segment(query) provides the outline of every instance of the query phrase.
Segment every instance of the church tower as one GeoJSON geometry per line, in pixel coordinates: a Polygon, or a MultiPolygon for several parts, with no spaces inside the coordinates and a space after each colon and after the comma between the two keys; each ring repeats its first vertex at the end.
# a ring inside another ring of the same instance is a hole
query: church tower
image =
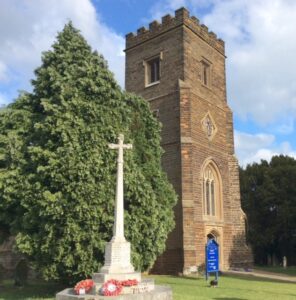
{"type": "Polygon", "coordinates": [[[208,238],[214,238],[220,244],[220,266],[221,270],[248,264],[252,261],[250,249],[246,246],[245,235],[245,215],[241,208],[239,183],[238,164],[234,154],[233,127],[232,113],[227,103],[226,95],[225,58],[224,42],[211,32],[185,9],[181,8],[176,11],[174,17],[167,15],[163,17],[161,24],[156,21],[149,24],[149,29],[142,27],[137,30],[137,34],[130,33],[126,37],[126,90],[142,96],[149,102],[151,109],[162,124],[162,146],[165,152],[162,161],[163,167],[180,198],[175,208],[175,228],[168,238],[166,250],[158,259],[152,271],[162,273],[189,273],[205,263],[205,245],[208,238]]]}

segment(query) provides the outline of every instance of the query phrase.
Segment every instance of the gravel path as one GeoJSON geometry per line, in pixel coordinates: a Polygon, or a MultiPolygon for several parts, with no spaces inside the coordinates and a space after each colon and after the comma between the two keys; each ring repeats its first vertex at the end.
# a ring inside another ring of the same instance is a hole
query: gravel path
{"type": "Polygon", "coordinates": [[[257,270],[247,271],[231,271],[222,272],[225,274],[234,275],[238,275],[251,276],[265,278],[270,279],[283,281],[288,282],[295,282],[296,284],[296,277],[283,274],[267,272],[257,270]]]}

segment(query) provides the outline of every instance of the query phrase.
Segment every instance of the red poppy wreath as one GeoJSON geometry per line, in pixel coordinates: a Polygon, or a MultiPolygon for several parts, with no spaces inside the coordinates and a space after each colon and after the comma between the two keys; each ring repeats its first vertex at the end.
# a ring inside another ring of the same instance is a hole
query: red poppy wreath
{"type": "Polygon", "coordinates": [[[85,279],[87,280],[83,280],[79,282],[75,285],[74,290],[77,295],[84,294],[90,291],[94,284],[94,282],[90,279],[85,279]]]}
{"type": "Polygon", "coordinates": [[[122,285],[120,281],[112,279],[106,281],[103,286],[102,289],[103,295],[106,296],[116,296],[120,294],[122,290],[122,285]]]}
{"type": "Polygon", "coordinates": [[[122,286],[127,286],[125,287],[134,286],[138,285],[138,280],[136,279],[130,279],[122,281],[121,282],[122,286]]]}

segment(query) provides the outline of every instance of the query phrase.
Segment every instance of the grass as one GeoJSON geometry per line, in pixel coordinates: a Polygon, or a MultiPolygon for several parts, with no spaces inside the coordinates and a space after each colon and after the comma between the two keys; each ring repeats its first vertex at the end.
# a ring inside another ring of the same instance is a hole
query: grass
{"type": "Polygon", "coordinates": [[[42,281],[40,282],[36,282],[27,285],[23,287],[15,287],[12,280],[6,281],[0,282],[0,300],[10,300],[14,299],[21,300],[27,300],[31,299],[38,300],[42,299],[45,300],[53,300],[56,293],[65,288],[58,284],[54,283],[50,283],[42,281]]]}
{"type": "Polygon", "coordinates": [[[275,267],[271,266],[257,266],[253,268],[255,269],[253,270],[276,273],[283,274],[291,276],[296,276],[296,266],[293,266],[285,268],[278,266],[275,267]]]}
{"type": "MultiPolygon", "coordinates": [[[[203,278],[164,276],[150,276],[155,279],[157,284],[172,286],[174,300],[203,300],[207,299],[218,300],[273,300],[283,300],[296,299],[296,284],[280,282],[272,280],[242,276],[223,276],[219,278],[219,286],[216,288],[210,288],[208,284],[203,278]]],[[[45,283],[43,282],[32,284],[23,288],[17,288],[13,286],[13,282],[8,281],[0,284],[0,300],[10,300],[14,299],[25,300],[54,300],[56,293],[64,288],[52,283],[45,283]]]]}
{"type": "Polygon", "coordinates": [[[258,278],[242,276],[224,276],[219,278],[219,286],[216,288],[210,288],[208,284],[203,278],[181,278],[175,277],[161,276],[157,278],[157,282],[161,284],[166,284],[172,287],[174,296],[174,300],[203,300],[207,299],[220,300],[274,300],[283,300],[296,299],[296,283],[286,283],[270,280],[258,278]]]}

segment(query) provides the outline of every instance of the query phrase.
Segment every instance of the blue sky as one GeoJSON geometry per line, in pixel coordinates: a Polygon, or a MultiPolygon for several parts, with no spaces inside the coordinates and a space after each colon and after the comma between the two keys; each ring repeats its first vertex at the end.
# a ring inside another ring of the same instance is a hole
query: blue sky
{"type": "Polygon", "coordinates": [[[124,36],[142,26],[147,26],[152,21],[168,13],[173,15],[174,10],[184,6],[226,42],[228,102],[234,113],[235,141],[236,154],[241,165],[264,159],[269,160],[273,154],[284,154],[296,157],[296,139],[295,128],[296,106],[296,42],[295,38],[296,24],[296,0],[157,0],[48,0],[0,0],[0,106],[6,105],[16,98],[19,90],[31,90],[30,81],[34,76],[33,71],[41,62],[41,52],[49,49],[55,38],[57,32],[62,30],[65,23],[70,19],[80,30],[92,47],[102,53],[109,62],[109,66],[122,86],[124,81],[124,36]]]}

